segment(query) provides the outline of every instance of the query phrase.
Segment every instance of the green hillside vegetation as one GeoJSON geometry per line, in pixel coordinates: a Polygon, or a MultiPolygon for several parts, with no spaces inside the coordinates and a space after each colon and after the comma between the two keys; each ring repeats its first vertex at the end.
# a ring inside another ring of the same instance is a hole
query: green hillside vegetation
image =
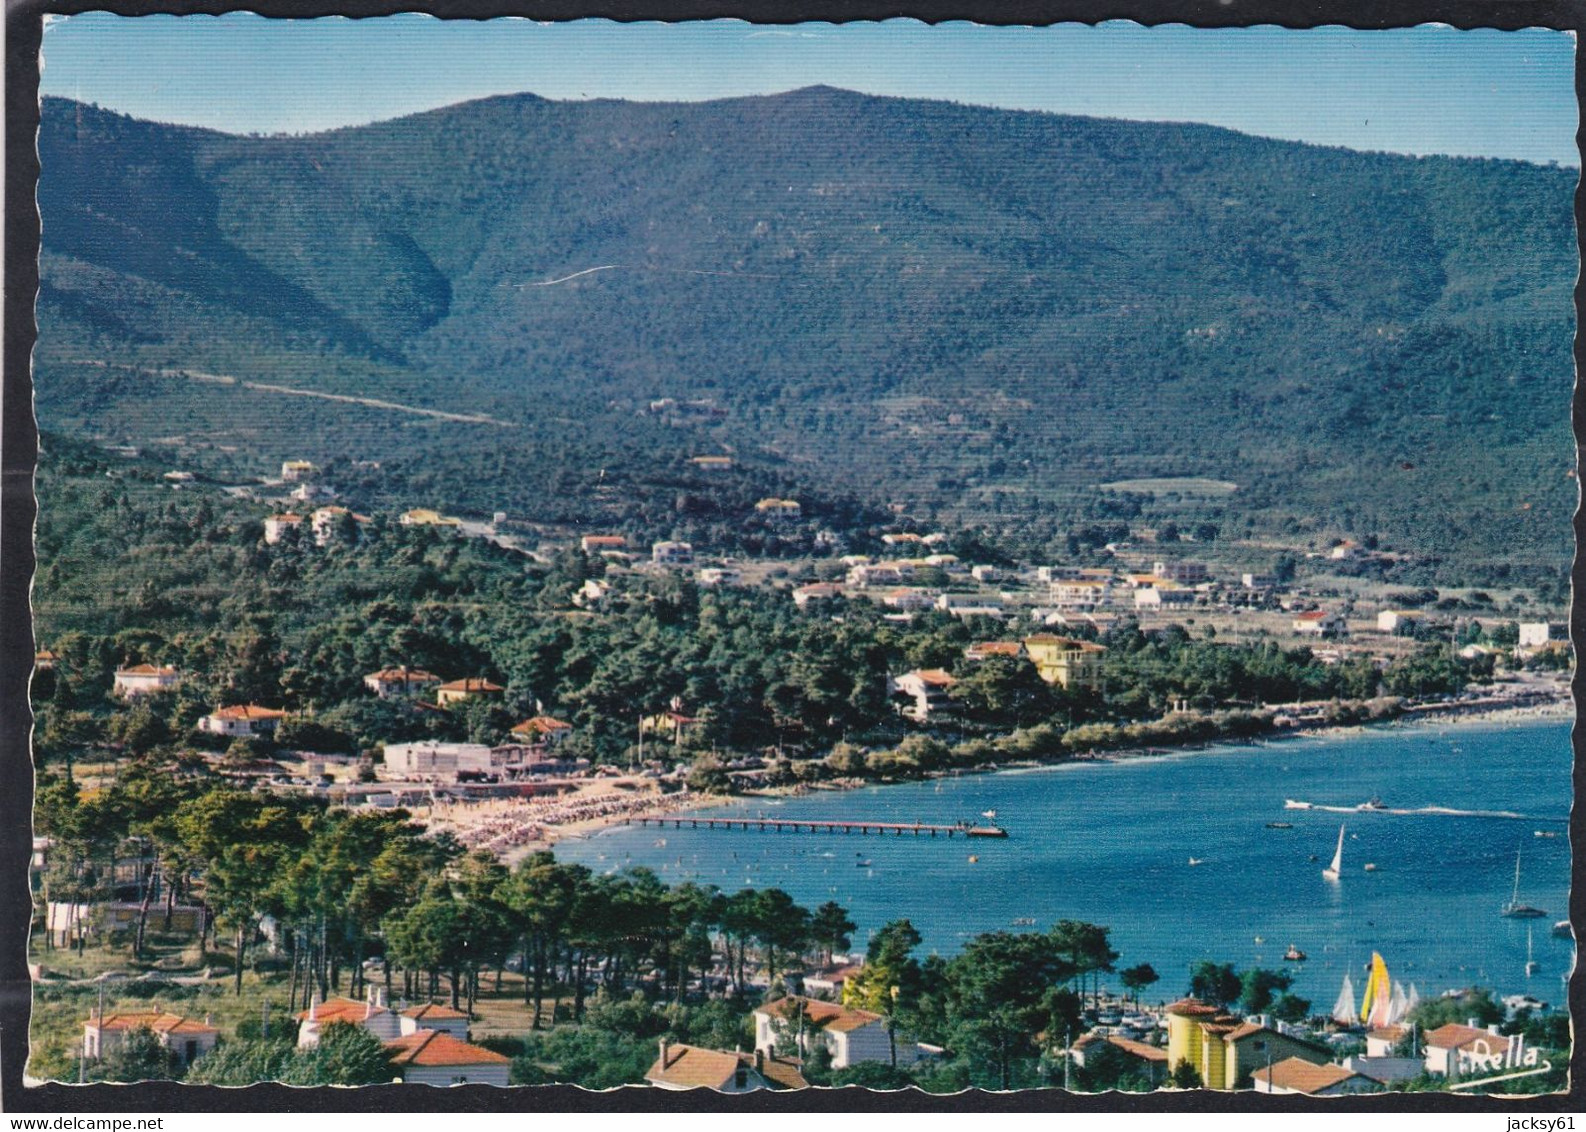
{"type": "Polygon", "coordinates": [[[1240,485],[1231,495],[1147,495],[1146,519],[1220,522],[1225,532],[1375,535],[1464,571],[1482,562],[1558,570],[1568,549],[1571,357],[1575,171],[1508,162],[1366,154],[1242,136],[1225,130],[1014,112],[815,89],[684,106],[501,96],[384,123],[303,137],[236,137],[146,123],[61,100],[46,99],[40,141],[44,238],[37,404],[47,426],[134,442],[176,433],[238,450],[219,462],[348,452],[484,511],[605,515],[602,476],[729,445],[815,492],[902,503],[921,518],[1062,535],[1116,499],[1097,485],[1192,476],[1240,485]],[[173,367],[493,417],[513,427],[457,424],[156,375],[173,367]],[[719,412],[665,419],[646,410],[658,398],[709,399],[719,412]]]}

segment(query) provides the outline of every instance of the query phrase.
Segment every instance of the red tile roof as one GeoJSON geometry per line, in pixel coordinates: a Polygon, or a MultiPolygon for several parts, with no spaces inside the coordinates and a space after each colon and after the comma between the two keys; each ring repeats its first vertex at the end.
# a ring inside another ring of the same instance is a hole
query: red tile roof
{"type": "Polygon", "coordinates": [[[148,1011],[144,1012],[119,1012],[104,1016],[102,1022],[96,1014],[90,1014],[87,1025],[106,1031],[129,1031],[146,1028],[156,1033],[167,1034],[219,1034],[216,1027],[168,1012],[148,1011]]]}
{"type": "Polygon", "coordinates": [[[504,691],[503,687],[483,678],[466,678],[442,684],[439,690],[444,691],[471,692],[495,692],[504,691]]]}
{"type": "Polygon", "coordinates": [[[917,677],[923,684],[946,687],[956,683],[955,678],[942,669],[929,669],[927,670],[918,670],[904,675],[917,677]]]}
{"type": "Polygon", "coordinates": [[[115,675],[120,676],[128,675],[147,676],[177,676],[177,668],[169,666],[158,667],[147,663],[143,663],[127,668],[117,669],[115,675]]]}
{"type": "Polygon", "coordinates": [[[1431,1047],[1446,1049],[1460,1049],[1479,1041],[1483,1041],[1491,1052],[1498,1053],[1507,1051],[1511,1040],[1506,1036],[1494,1034],[1489,1031],[1457,1023],[1450,1023],[1426,1033],[1425,1044],[1431,1047]]]}
{"type": "Polygon", "coordinates": [[[440,1004],[426,1003],[403,1010],[402,1015],[417,1020],[468,1020],[470,1016],[465,1013],[440,1004]]]}
{"type": "Polygon", "coordinates": [[[491,1050],[458,1039],[442,1031],[422,1029],[384,1044],[394,1064],[400,1066],[462,1066],[510,1063],[510,1058],[491,1050]]]}
{"type": "Polygon", "coordinates": [[[871,1012],[819,1000],[789,996],[760,1007],[755,1013],[774,1014],[784,1019],[793,1020],[797,1018],[799,1005],[803,1003],[805,1017],[827,1030],[835,1032],[849,1032],[882,1020],[882,1016],[871,1012]]]}
{"type": "Polygon", "coordinates": [[[1214,1017],[1220,1013],[1219,1008],[1203,1002],[1193,997],[1188,997],[1166,1007],[1167,1013],[1188,1017],[1214,1017]]]}
{"type": "MultiPolygon", "coordinates": [[[[1370,1081],[1362,1075],[1337,1064],[1316,1064],[1297,1057],[1292,1057],[1271,1065],[1270,1071],[1264,1066],[1255,1070],[1252,1077],[1280,1089],[1286,1089],[1308,1094],[1328,1088],[1355,1077],[1370,1081]]],[[[1371,1081],[1374,1086],[1379,1083],[1371,1081]]]]}
{"type": "MultiPolygon", "coordinates": [[[[387,1008],[344,997],[335,997],[318,1004],[313,1010],[315,1020],[322,1025],[334,1022],[348,1022],[360,1025],[367,1017],[385,1013],[387,1008]]],[[[299,1021],[309,1020],[311,1011],[305,1010],[296,1015],[299,1021]]]]}
{"type": "Polygon", "coordinates": [[[512,733],[552,734],[573,729],[571,724],[546,716],[536,716],[512,728],[512,733]]]}
{"type": "Polygon", "coordinates": [[[211,718],[226,720],[269,720],[285,718],[287,712],[280,710],[272,709],[256,705],[234,705],[219,708],[211,714],[211,718]]]}
{"type": "Polygon", "coordinates": [[[686,1088],[702,1087],[720,1090],[732,1084],[743,1063],[738,1054],[679,1044],[666,1047],[664,1059],[659,1056],[646,1074],[646,1080],[686,1088]]]}
{"type": "Polygon", "coordinates": [[[368,675],[366,679],[384,682],[407,683],[439,683],[442,678],[427,671],[403,666],[382,669],[368,675]]]}

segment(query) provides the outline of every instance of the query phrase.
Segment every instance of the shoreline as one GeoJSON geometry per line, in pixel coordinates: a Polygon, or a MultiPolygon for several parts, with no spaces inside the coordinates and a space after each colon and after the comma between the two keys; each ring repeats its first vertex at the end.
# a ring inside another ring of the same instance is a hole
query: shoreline
{"type": "Polygon", "coordinates": [[[1216,738],[1162,747],[1132,747],[1052,759],[1023,759],[982,766],[925,772],[919,778],[897,779],[842,778],[811,784],[770,787],[734,795],[699,795],[688,792],[651,796],[656,805],[620,814],[596,816],[548,829],[543,835],[515,847],[500,858],[511,866],[533,852],[555,848],[556,844],[571,839],[586,840],[628,823],[628,819],[698,812],[744,800],[801,797],[824,792],[846,792],[871,786],[903,785],[962,775],[991,774],[1052,768],[1078,763],[1118,763],[1304,738],[1327,739],[1436,724],[1446,727],[1472,727],[1505,722],[1534,723],[1563,722],[1574,718],[1573,703],[1567,695],[1509,706],[1483,705],[1469,710],[1457,702],[1410,709],[1388,720],[1280,728],[1254,736],[1216,738]]]}

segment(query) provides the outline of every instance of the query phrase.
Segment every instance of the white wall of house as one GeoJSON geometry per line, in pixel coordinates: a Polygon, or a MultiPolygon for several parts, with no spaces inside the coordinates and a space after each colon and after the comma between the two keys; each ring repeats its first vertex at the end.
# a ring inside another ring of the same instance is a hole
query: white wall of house
{"type": "Polygon", "coordinates": [[[402,1068],[402,1079],[405,1084],[423,1084],[445,1087],[461,1084],[482,1084],[506,1087],[509,1083],[509,1064],[497,1063],[455,1066],[406,1066],[402,1068]]]}

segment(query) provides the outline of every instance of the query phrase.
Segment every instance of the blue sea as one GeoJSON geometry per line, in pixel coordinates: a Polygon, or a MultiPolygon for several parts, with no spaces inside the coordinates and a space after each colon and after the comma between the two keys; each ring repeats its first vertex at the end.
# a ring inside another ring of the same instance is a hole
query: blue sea
{"type": "Polygon", "coordinates": [[[644,864],[672,883],[690,879],[729,890],[780,886],[808,907],[837,899],[860,925],[854,946],[889,919],[908,918],[923,935],[922,953],[952,954],[977,933],[1078,919],[1110,926],[1120,968],[1148,961],[1163,977],[1149,997],[1171,999],[1186,989],[1190,964],[1199,959],[1289,969],[1296,992],[1327,1010],[1348,971],[1357,986],[1373,951],[1382,953],[1394,978],[1428,996],[1473,984],[1562,1004],[1574,943],[1552,935],[1553,922],[1566,918],[1571,859],[1566,823],[1571,803],[1568,722],[1417,724],[1104,762],[981,774],[784,799],[752,799],[700,814],[948,823],[994,811],[1007,841],[619,827],[556,847],[559,857],[605,872],[644,864]],[[1375,797],[1387,808],[1517,813],[1522,818],[1288,809],[1286,799],[1350,808],[1375,797]],[[1548,912],[1541,920],[1514,920],[1498,915],[1513,890],[1517,851],[1521,859],[1520,900],[1548,912]],[[1346,828],[1341,879],[1330,883],[1320,873],[1333,854],[1341,823],[1346,828]],[[1540,972],[1525,976],[1528,926],[1540,972]],[[1291,943],[1309,956],[1304,963],[1283,962],[1291,943]]]}

